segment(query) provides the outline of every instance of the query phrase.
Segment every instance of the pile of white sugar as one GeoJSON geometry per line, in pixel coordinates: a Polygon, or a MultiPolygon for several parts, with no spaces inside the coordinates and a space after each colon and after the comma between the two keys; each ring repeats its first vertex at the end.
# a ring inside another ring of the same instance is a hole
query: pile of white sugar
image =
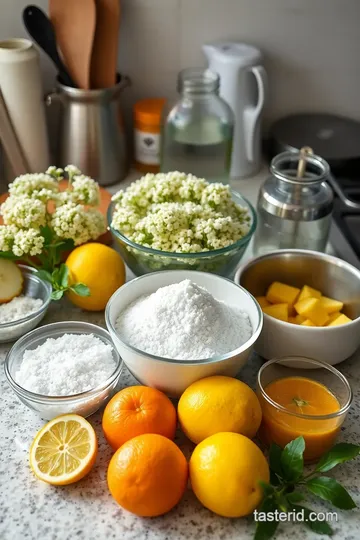
{"type": "Polygon", "coordinates": [[[19,296],[13,298],[10,302],[6,303],[0,305],[0,324],[2,324],[15,321],[26,317],[32,313],[36,312],[43,305],[43,301],[40,299],[27,296],[19,296]]]}
{"type": "Polygon", "coordinates": [[[231,306],[215,299],[207,290],[188,280],[161,288],[151,295],[141,297],[134,302],[120,314],[116,322],[116,329],[123,340],[129,344],[145,352],[158,356],[171,359],[192,360],[204,359],[228,353],[243,345],[252,335],[252,328],[248,315],[236,306],[231,306]]]}
{"type": "Polygon", "coordinates": [[[15,377],[17,383],[24,388],[32,392],[50,396],[67,396],[91,390],[104,383],[115,370],[115,363],[111,346],[92,334],[66,334],[56,339],[49,338],[41,345],[34,349],[25,350],[22,361],[15,377]]]}

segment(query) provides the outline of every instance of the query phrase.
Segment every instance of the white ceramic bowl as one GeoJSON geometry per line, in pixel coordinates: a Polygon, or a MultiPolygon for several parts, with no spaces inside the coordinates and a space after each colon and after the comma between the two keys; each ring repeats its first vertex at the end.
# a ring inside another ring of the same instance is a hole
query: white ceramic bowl
{"type": "Polygon", "coordinates": [[[344,302],[344,311],[353,321],[344,325],[331,327],[309,327],[296,325],[278,320],[264,313],[263,329],[255,347],[257,352],[266,359],[270,359],[291,356],[302,356],[316,359],[332,365],[338,364],[353,354],[360,345],[360,271],[351,265],[333,256],[318,252],[293,249],[295,250],[281,250],[255,258],[239,269],[235,276],[235,283],[240,284],[255,296],[264,295],[269,285],[274,281],[280,281],[294,286],[301,287],[306,284],[319,290],[325,295],[340,300],[344,302]]]}
{"type": "Polygon", "coordinates": [[[182,270],[174,270],[147,274],[130,281],[115,292],[108,302],[105,312],[106,323],[112,339],[125,364],[136,379],[141,383],[159,389],[171,397],[179,397],[188,386],[197,380],[206,377],[219,374],[231,376],[235,376],[246,362],[261,331],[263,320],[261,309],[256,301],[247,291],[225,278],[212,274],[202,272],[182,270]],[[249,316],[253,330],[252,337],[243,345],[234,351],[224,355],[208,359],[195,361],[174,360],[155,356],[139,350],[123,341],[115,329],[116,318],[131,303],[141,296],[151,294],[161,287],[180,282],[185,279],[190,279],[196,284],[205,288],[218,300],[241,307],[249,316]]]}

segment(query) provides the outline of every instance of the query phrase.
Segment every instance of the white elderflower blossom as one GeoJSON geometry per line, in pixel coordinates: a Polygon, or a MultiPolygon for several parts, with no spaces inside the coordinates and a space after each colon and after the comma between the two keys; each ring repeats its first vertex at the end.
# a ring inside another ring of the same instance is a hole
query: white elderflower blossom
{"type": "Polygon", "coordinates": [[[40,200],[26,197],[15,197],[9,196],[1,206],[0,210],[6,225],[13,225],[21,229],[33,228],[38,229],[46,224],[46,204],[40,200]]]}
{"type": "Polygon", "coordinates": [[[44,238],[40,234],[38,230],[30,228],[26,230],[21,230],[17,231],[14,237],[14,242],[12,248],[12,250],[15,255],[20,257],[24,255],[28,255],[33,256],[41,254],[44,244],[44,238]]]}
{"type": "Polygon", "coordinates": [[[45,202],[54,197],[54,194],[57,194],[59,190],[58,181],[48,174],[44,174],[25,174],[18,177],[9,185],[9,193],[11,197],[25,197],[34,199],[38,199],[45,202]]]}
{"type": "Polygon", "coordinates": [[[72,239],[77,246],[91,240],[95,240],[106,231],[105,221],[101,212],[95,209],[87,209],[82,205],[69,202],[61,206],[57,207],[51,218],[51,226],[59,238],[68,239],[72,239]]]}
{"type": "Polygon", "coordinates": [[[3,252],[11,251],[14,241],[15,235],[18,230],[17,228],[11,225],[1,225],[0,228],[0,251],[5,251],[3,252]]]}
{"type": "Polygon", "coordinates": [[[73,177],[72,186],[72,191],[68,192],[73,202],[93,206],[97,206],[100,201],[100,192],[99,187],[96,181],[89,177],[84,175],[77,175],[73,177]]]}
{"type": "Polygon", "coordinates": [[[59,180],[63,179],[64,170],[62,168],[58,168],[55,166],[51,166],[47,169],[46,174],[57,180],[59,180]]]}
{"type": "Polygon", "coordinates": [[[68,165],[64,169],[66,173],[67,173],[70,180],[71,181],[74,176],[77,175],[81,175],[81,171],[74,165],[70,165],[72,164],[68,165]]]}

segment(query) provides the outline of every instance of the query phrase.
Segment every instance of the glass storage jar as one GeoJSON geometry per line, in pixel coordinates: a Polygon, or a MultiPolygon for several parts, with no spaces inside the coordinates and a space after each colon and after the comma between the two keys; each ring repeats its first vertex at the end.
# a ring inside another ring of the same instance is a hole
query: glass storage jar
{"type": "Polygon", "coordinates": [[[192,174],[210,181],[228,183],[231,157],[234,120],[233,112],[226,102],[218,96],[220,81],[218,75],[208,69],[194,68],[182,70],[178,77],[178,90],[181,96],[180,100],[171,110],[165,122],[163,129],[161,163],[161,172],[179,171],[192,174]]]}
{"type": "Polygon", "coordinates": [[[333,204],[333,193],[326,181],[330,173],[329,165],[325,160],[315,154],[307,154],[303,177],[299,177],[298,170],[299,160],[303,154],[299,152],[285,152],[278,155],[272,160],[270,169],[271,175],[262,186],[259,193],[257,206],[258,218],[258,226],[254,239],[254,253],[258,255],[280,249],[294,248],[324,251],[328,240],[333,204]]]}

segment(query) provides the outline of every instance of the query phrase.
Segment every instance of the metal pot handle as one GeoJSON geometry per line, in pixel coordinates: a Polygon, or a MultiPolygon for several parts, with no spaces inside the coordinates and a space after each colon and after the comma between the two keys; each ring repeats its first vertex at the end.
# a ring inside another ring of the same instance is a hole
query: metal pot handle
{"type": "Polygon", "coordinates": [[[333,175],[329,174],[327,179],[329,183],[342,202],[349,208],[355,210],[360,210],[360,203],[358,203],[348,198],[345,194],[337,181],[333,175]]]}
{"type": "Polygon", "coordinates": [[[55,88],[44,96],[45,105],[50,106],[55,102],[58,102],[63,103],[63,99],[61,94],[57,88],[55,88]]]}

